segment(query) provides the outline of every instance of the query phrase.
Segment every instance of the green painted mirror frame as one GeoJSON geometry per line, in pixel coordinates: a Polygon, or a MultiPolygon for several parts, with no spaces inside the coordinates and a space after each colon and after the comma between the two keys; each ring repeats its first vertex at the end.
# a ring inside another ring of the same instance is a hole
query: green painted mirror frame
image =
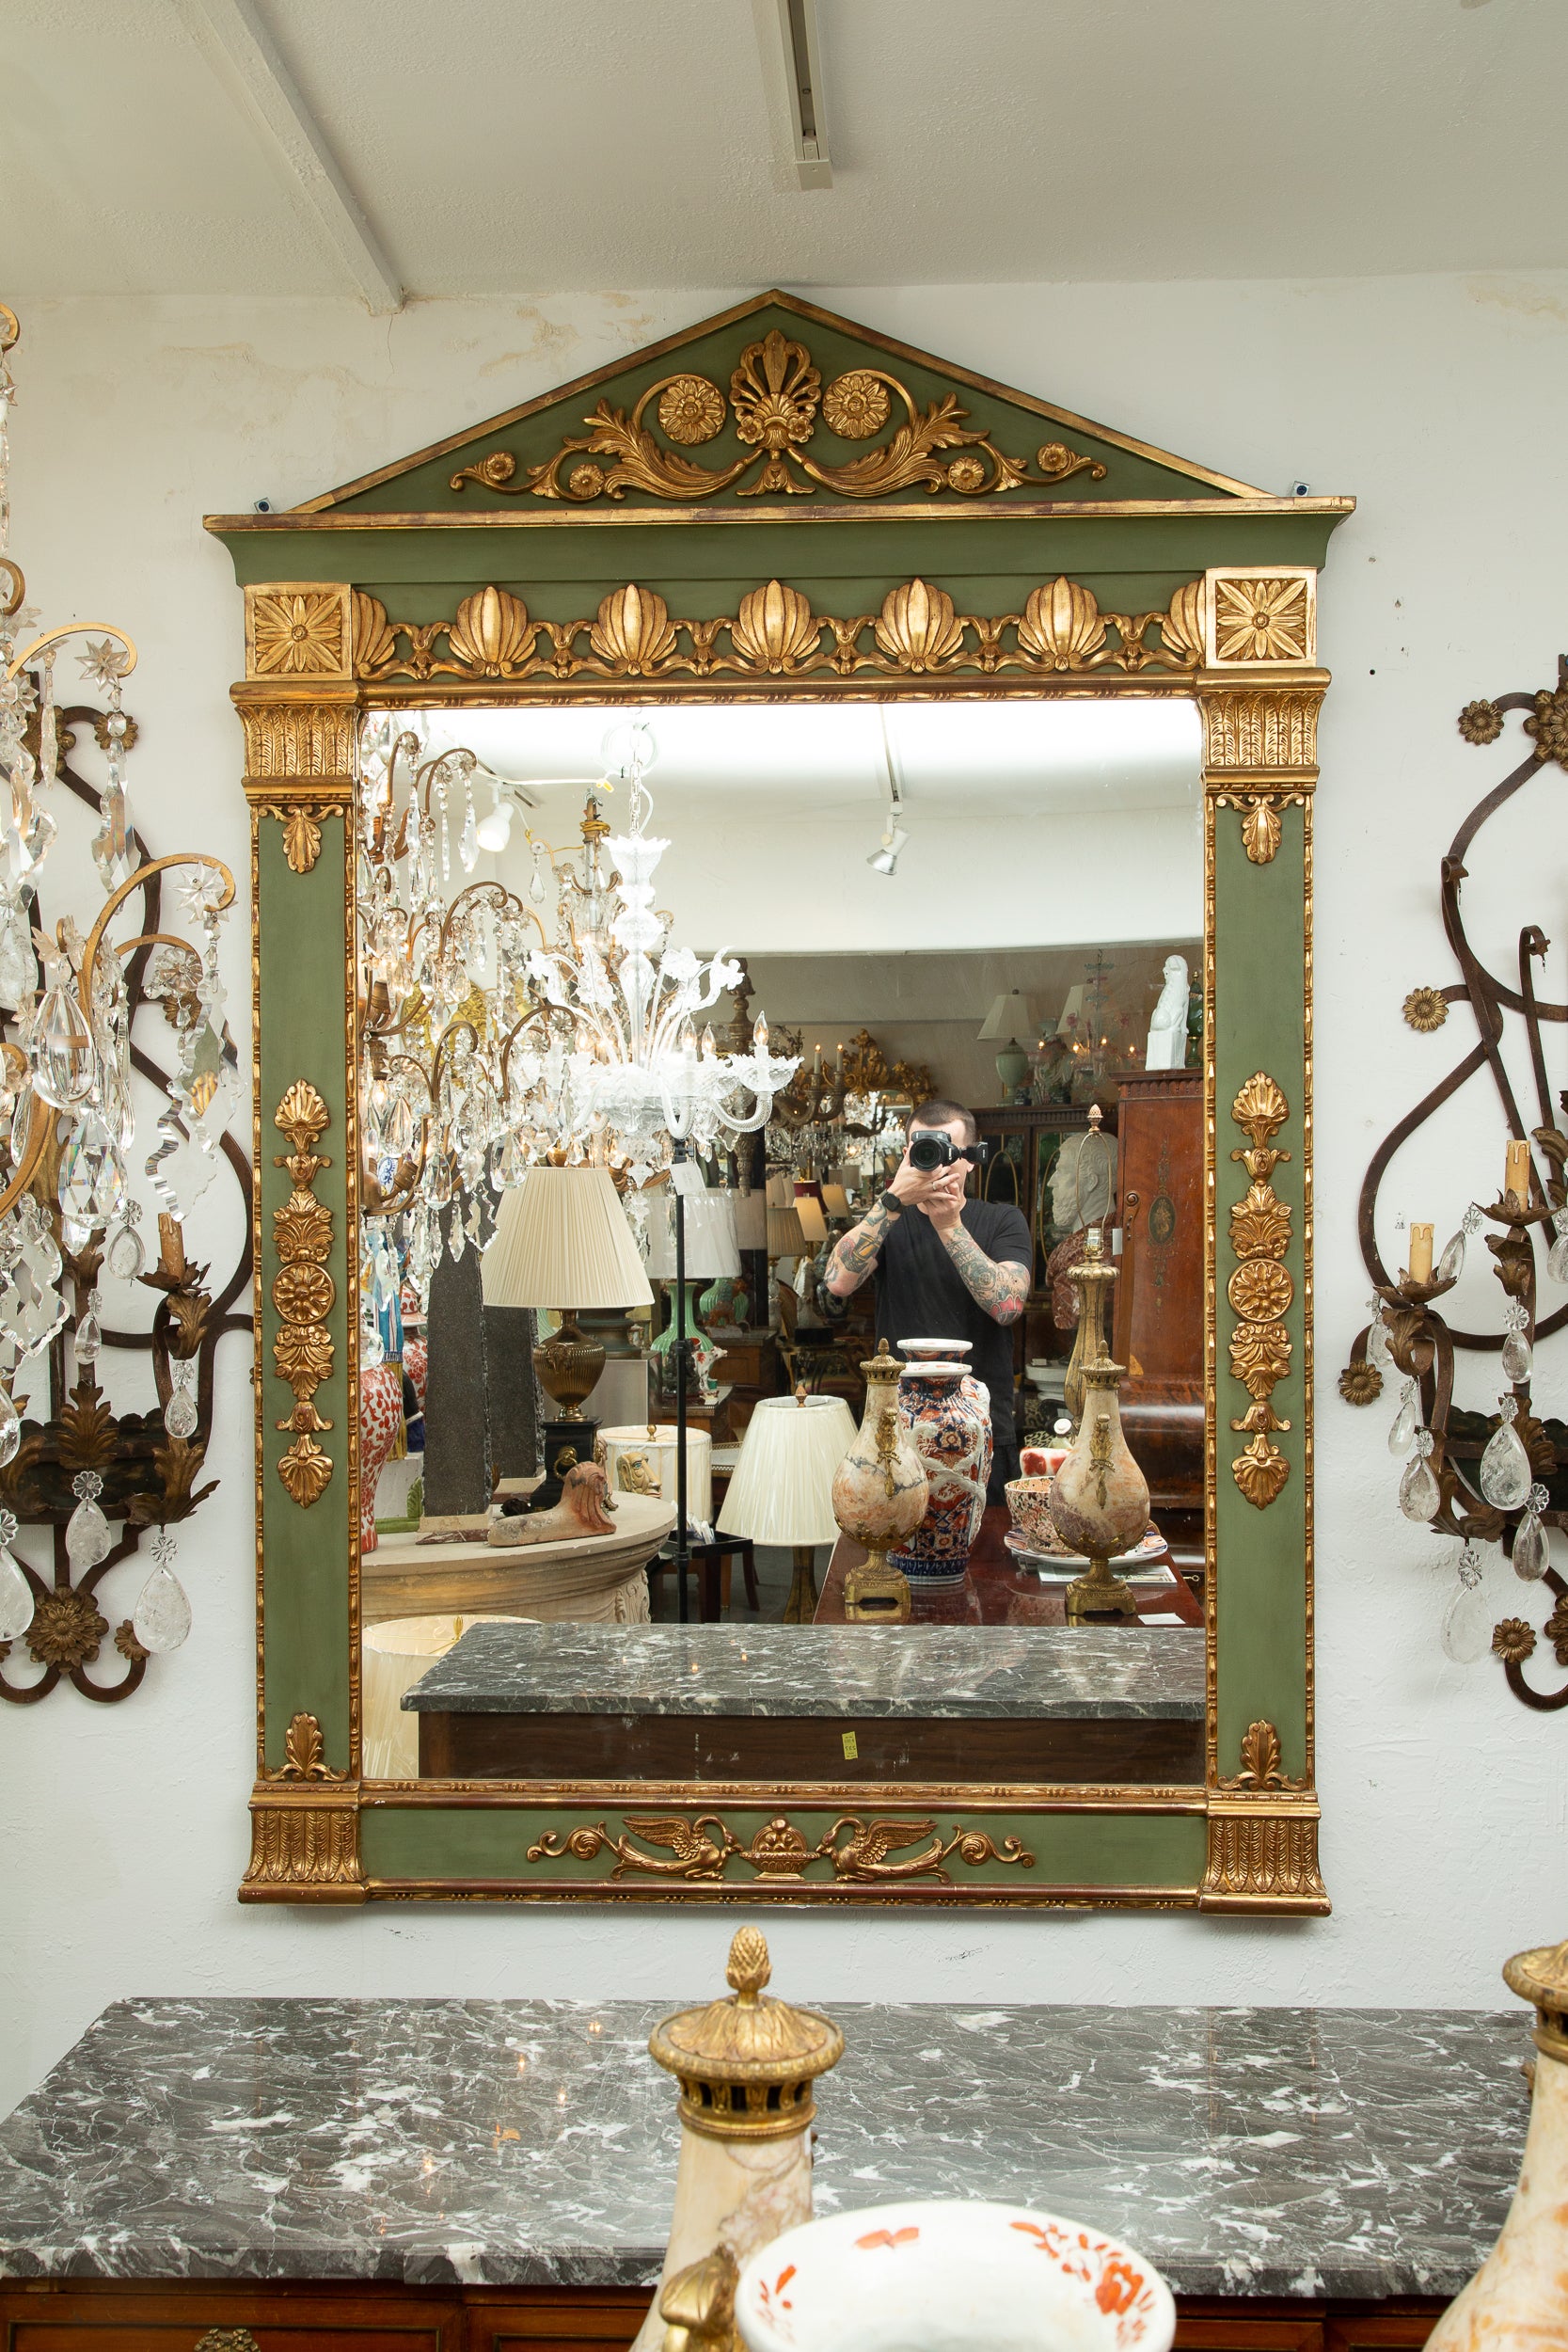
{"type": "Polygon", "coordinates": [[[231,552],[245,600],[245,677],[235,685],[252,827],[257,1314],[258,1755],[246,1901],[477,1899],[1109,1905],[1294,1914],[1323,1912],[1312,1730],[1311,820],[1318,713],[1329,678],[1316,664],[1316,577],[1350,498],[1273,498],[775,292],[286,513],[208,517],[231,552]],[[356,1012],[352,947],[356,739],[366,707],[857,697],[1183,696],[1202,714],[1206,905],[1207,1772],[1200,1787],[785,1788],[362,1781],[356,1414],[356,1012]],[[632,1820],[703,1812],[725,1828],[685,1863],[642,1852],[632,1820]],[[879,1862],[876,1838],[838,1835],[847,1806],[861,1823],[928,1827],[931,1846],[879,1862]]]}

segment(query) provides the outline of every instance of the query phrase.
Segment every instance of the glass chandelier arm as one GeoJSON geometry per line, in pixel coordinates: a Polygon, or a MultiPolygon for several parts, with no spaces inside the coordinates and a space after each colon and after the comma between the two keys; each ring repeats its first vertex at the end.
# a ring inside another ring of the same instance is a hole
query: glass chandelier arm
{"type": "Polygon", "coordinates": [[[12,680],[44,650],[79,634],[89,636],[96,632],[113,638],[124,647],[126,657],[119,675],[122,677],[135,668],[137,659],[136,648],[128,634],[115,624],[72,623],[60,626],[39,636],[10,662],[6,672],[7,682],[12,680]]]}

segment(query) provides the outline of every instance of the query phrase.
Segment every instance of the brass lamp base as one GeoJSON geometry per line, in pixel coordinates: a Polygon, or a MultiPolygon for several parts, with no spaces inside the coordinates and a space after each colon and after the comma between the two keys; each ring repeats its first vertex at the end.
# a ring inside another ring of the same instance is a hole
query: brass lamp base
{"type": "Polygon", "coordinates": [[[1125,1618],[1136,1620],[1138,1613],[1136,1599],[1129,1584],[1110,1573],[1107,1557],[1093,1557],[1088,1574],[1075,1580],[1065,1588],[1064,1604],[1066,1622],[1070,1625],[1105,1619],[1125,1618]]]}
{"type": "Polygon", "coordinates": [[[818,1598],[815,1571],[815,1554],[813,1547],[797,1545],[793,1549],[793,1579],[783,1619],[784,1624],[811,1624],[818,1598]]]}
{"type": "Polygon", "coordinates": [[[607,1351],[598,1339],[583,1332],[576,1321],[576,1310],[564,1309],[558,1332],[533,1348],[532,1362],[542,1387],[561,1408],[560,1419],[580,1420],[582,1405],[601,1378],[607,1351]]]}
{"type": "Polygon", "coordinates": [[[844,1592],[845,1619],[851,1622],[909,1622],[912,1611],[910,1582],[903,1572],[890,1565],[885,1550],[871,1549],[864,1563],[847,1571],[844,1592]]]}

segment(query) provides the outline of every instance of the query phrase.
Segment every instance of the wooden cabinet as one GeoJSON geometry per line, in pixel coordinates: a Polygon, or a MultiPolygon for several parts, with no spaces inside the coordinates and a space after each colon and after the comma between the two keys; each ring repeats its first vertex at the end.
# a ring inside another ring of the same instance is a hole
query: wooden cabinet
{"type": "MultiPolygon", "coordinates": [[[[0,2284],[0,2352],[626,2352],[648,2311],[650,2289],[612,2287],[424,2288],[387,2283],[257,2281],[12,2281],[0,2284]]],[[[1445,2306],[1441,2297],[1368,2304],[1179,2297],[1176,2352],[1418,2352],[1445,2306]]]]}
{"type": "Polygon", "coordinates": [[[1201,1514],[1203,1502],[1204,1419],[1204,1240],[1203,1079],[1198,1071],[1124,1073],[1117,1104],[1117,1184],[1121,1245],[1115,1304],[1113,1354],[1127,1368],[1120,1406],[1123,1430],[1149,1485],[1151,1510],[1163,1525],[1173,1515],[1201,1514]]]}

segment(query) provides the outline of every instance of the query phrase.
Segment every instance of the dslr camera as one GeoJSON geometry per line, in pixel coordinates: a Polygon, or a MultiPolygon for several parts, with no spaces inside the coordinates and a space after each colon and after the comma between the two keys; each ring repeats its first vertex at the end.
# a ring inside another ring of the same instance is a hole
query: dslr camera
{"type": "Polygon", "coordinates": [[[978,1139],[967,1145],[957,1145],[944,1128],[923,1129],[914,1130],[909,1138],[908,1154],[911,1167],[922,1173],[933,1173],[965,1159],[977,1167],[983,1166],[990,1148],[990,1138],[978,1139]]]}

